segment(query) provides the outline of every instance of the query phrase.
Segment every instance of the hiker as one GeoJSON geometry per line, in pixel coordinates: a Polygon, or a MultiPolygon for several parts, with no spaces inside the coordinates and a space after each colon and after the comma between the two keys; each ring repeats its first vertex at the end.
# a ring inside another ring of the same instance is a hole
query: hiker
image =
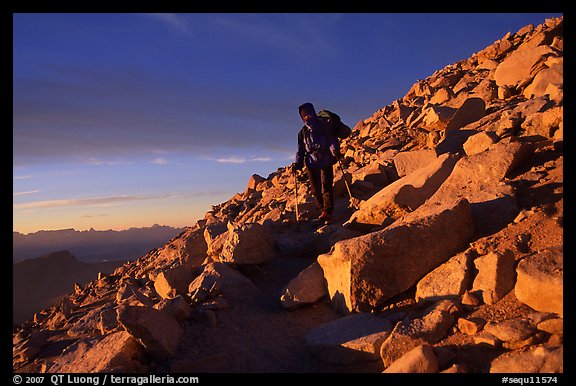
{"type": "Polygon", "coordinates": [[[334,176],[333,165],[337,164],[340,154],[339,139],[350,135],[350,128],[342,123],[340,119],[336,114],[323,110],[317,114],[312,103],[307,102],[299,106],[299,113],[304,125],[298,135],[298,148],[294,162],[291,166],[292,172],[299,170],[306,166],[306,170],[314,198],[321,213],[318,219],[328,224],[331,220],[334,204],[333,184],[334,176]],[[340,133],[343,128],[344,134],[340,133]]]}

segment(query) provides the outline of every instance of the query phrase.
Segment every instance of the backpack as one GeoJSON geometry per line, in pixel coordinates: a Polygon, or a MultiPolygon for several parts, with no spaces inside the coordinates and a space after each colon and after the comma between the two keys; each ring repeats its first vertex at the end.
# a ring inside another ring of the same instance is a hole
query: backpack
{"type": "Polygon", "coordinates": [[[351,133],[351,128],[342,122],[340,117],[335,113],[325,109],[321,110],[317,113],[318,117],[324,118],[328,121],[330,130],[333,135],[340,139],[347,138],[351,133]]]}

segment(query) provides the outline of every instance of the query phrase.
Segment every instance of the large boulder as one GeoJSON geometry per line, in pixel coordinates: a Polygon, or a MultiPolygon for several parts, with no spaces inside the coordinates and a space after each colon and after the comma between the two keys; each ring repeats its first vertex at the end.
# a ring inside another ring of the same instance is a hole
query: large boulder
{"type": "Polygon", "coordinates": [[[369,199],[361,203],[360,209],[355,212],[345,224],[345,226],[354,229],[362,229],[389,224],[409,212],[413,211],[427,200],[437,190],[450,174],[456,162],[456,158],[446,154],[432,159],[427,158],[427,165],[420,168],[387,186],[375,194],[369,199]]]}
{"type": "Polygon", "coordinates": [[[553,312],[563,316],[563,253],[561,247],[553,247],[534,254],[527,257],[520,261],[516,270],[517,276],[517,280],[514,289],[516,297],[523,303],[538,311],[549,312],[553,312]]]}
{"type": "Polygon", "coordinates": [[[470,202],[475,226],[479,236],[490,234],[501,229],[513,220],[519,212],[514,188],[504,179],[513,171],[524,162],[531,152],[530,147],[522,142],[498,142],[485,151],[475,155],[462,157],[456,163],[451,174],[423,206],[428,207],[453,202],[465,198],[470,202]]]}
{"type": "Polygon", "coordinates": [[[519,48],[515,50],[504,60],[499,64],[494,73],[494,78],[498,87],[516,87],[530,82],[533,77],[532,71],[534,66],[545,59],[549,55],[553,54],[554,50],[550,47],[545,45],[536,47],[531,47],[527,44],[523,44],[519,48]]]}
{"type": "Polygon", "coordinates": [[[272,259],[274,255],[274,241],[266,227],[257,223],[251,223],[235,226],[229,223],[228,230],[228,235],[224,243],[222,251],[220,255],[220,261],[225,262],[239,264],[259,264],[264,263],[272,259]]]}
{"type": "Polygon", "coordinates": [[[190,267],[197,267],[201,265],[206,258],[207,250],[207,245],[204,236],[204,232],[202,228],[194,227],[190,227],[169,242],[161,249],[155,262],[156,265],[160,261],[171,262],[178,261],[190,267]]]}
{"type": "Polygon", "coordinates": [[[435,161],[437,157],[435,151],[431,149],[422,149],[424,150],[406,151],[397,153],[393,158],[396,171],[399,177],[403,177],[419,169],[427,166],[431,163],[435,161]]]}
{"type": "Polygon", "coordinates": [[[463,103],[458,109],[448,123],[446,127],[446,131],[457,130],[469,124],[478,120],[484,116],[486,111],[485,109],[486,105],[485,101],[481,98],[477,97],[471,97],[466,99],[463,103]]]}
{"type": "Polygon", "coordinates": [[[559,63],[554,63],[537,73],[532,82],[524,91],[523,94],[527,99],[534,97],[543,96],[550,93],[548,89],[549,84],[563,85],[563,60],[560,59],[559,63]]]}
{"type": "Polygon", "coordinates": [[[174,267],[166,269],[161,272],[155,277],[154,283],[154,287],[159,296],[165,299],[173,298],[179,295],[186,293],[189,284],[195,277],[191,268],[186,265],[179,265],[174,267]]]}
{"type": "Polygon", "coordinates": [[[318,261],[323,270],[328,286],[328,292],[334,306],[343,313],[354,311],[370,311],[381,305],[392,297],[405,291],[416,284],[418,280],[458,252],[465,248],[474,232],[469,202],[464,199],[455,204],[449,205],[439,205],[424,211],[419,209],[407,215],[385,229],[362,236],[338,242],[330,252],[319,256],[318,261]],[[446,229],[451,229],[450,237],[446,237],[446,229]]]}

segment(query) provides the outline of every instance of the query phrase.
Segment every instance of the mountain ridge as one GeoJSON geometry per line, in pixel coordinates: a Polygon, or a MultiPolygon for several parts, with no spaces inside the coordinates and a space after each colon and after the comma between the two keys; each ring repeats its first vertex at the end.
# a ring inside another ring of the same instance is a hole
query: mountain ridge
{"type": "Polygon", "coordinates": [[[88,230],[80,231],[70,228],[55,230],[42,230],[26,234],[13,231],[13,261],[17,262],[59,250],[69,250],[78,258],[83,261],[123,260],[136,259],[153,248],[160,246],[185,229],[155,224],[149,227],[133,227],[123,230],[88,230]]]}

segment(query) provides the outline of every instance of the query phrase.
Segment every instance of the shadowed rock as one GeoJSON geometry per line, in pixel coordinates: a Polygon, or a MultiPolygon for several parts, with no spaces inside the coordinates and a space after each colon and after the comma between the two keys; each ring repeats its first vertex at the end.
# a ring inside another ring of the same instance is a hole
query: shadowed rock
{"type": "Polygon", "coordinates": [[[383,317],[371,314],[353,314],[319,326],[310,331],[304,338],[309,348],[319,357],[326,362],[343,364],[367,361],[373,361],[379,358],[380,347],[382,343],[390,333],[392,329],[392,325],[383,317]]]}
{"type": "Polygon", "coordinates": [[[455,314],[457,309],[453,302],[448,300],[443,300],[431,306],[425,311],[423,316],[413,319],[406,319],[397,323],[390,335],[383,343],[380,350],[380,355],[386,368],[390,366],[409,351],[421,345],[427,345],[436,343],[447,335],[449,329],[455,322],[455,314]]]}
{"type": "Polygon", "coordinates": [[[200,303],[209,298],[223,294],[226,300],[238,302],[244,301],[254,296],[259,291],[253,282],[241,273],[234,269],[223,263],[210,263],[205,266],[201,274],[191,282],[187,290],[191,300],[194,303],[200,303]]]}
{"type": "Polygon", "coordinates": [[[150,307],[128,306],[120,306],[117,311],[119,323],[141,344],[145,347],[147,352],[153,356],[160,359],[164,359],[175,356],[183,330],[176,320],[171,317],[167,312],[154,309],[150,307]]]}
{"type": "Polygon", "coordinates": [[[317,262],[315,262],[298,274],[298,276],[291,280],[281,292],[280,300],[284,308],[293,309],[308,304],[314,303],[327,295],[326,282],[324,278],[323,270],[317,262]]]}

